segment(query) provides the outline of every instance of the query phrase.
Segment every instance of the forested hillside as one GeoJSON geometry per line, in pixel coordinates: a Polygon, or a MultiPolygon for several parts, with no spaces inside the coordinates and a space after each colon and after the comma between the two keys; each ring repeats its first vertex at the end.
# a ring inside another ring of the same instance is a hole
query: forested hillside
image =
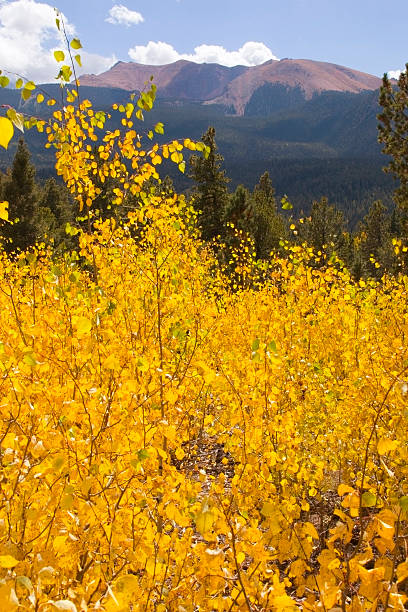
{"type": "MultiPolygon", "coordinates": [[[[287,193],[297,213],[310,211],[312,201],[325,196],[343,211],[353,229],[367,212],[371,202],[381,198],[389,208],[394,185],[392,179],[381,172],[386,161],[377,142],[378,91],[356,94],[332,92],[322,94],[287,111],[281,109],[265,117],[244,117],[228,116],[224,107],[159,100],[150,114],[145,117],[146,131],[158,121],[164,122],[165,132],[160,141],[189,137],[199,140],[210,124],[216,128],[218,147],[225,160],[225,167],[233,188],[241,183],[252,189],[264,171],[269,171],[279,197],[287,193]]],[[[29,132],[26,139],[39,176],[46,178],[53,176],[53,152],[44,150],[45,137],[29,132]]],[[[90,99],[98,108],[108,111],[113,102],[126,103],[129,92],[118,89],[82,87],[83,96],[90,99]]],[[[191,189],[192,183],[169,164],[164,166],[163,174],[170,174],[180,192],[191,189]]],[[[0,91],[0,103],[20,104],[18,92],[0,91]]],[[[9,152],[0,154],[4,170],[11,162],[15,150],[12,145],[9,152]]],[[[21,108],[30,113],[44,110],[28,100],[21,108]]],[[[45,90],[57,96],[59,86],[44,86],[45,90]]],[[[112,129],[118,125],[107,123],[112,129]]]]}

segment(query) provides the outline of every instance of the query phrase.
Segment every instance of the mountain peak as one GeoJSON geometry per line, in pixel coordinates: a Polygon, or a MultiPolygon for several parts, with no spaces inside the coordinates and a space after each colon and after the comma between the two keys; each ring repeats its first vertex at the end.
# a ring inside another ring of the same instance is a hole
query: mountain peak
{"type": "Polygon", "coordinates": [[[130,91],[143,89],[152,75],[160,97],[193,101],[208,104],[221,104],[229,108],[233,107],[238,115],[243,115],[254,98],[259,98],[261,92],[272,96],[277,93],[296,91],[305,100],[309,100],[315,95],[327,91],[358,93],[365,90],[375,90],[381,86],[381,78],[364,73],[339,65],[325,62],[302,59],[284,58],[280,60],[269,60],[260,65],[251,67],[241,66],[228,67],[213,63],[199,64],[181,59],[166,65],[144,65],[133,62],[118,61],[112,68],[99,75],[88,74],[80,77],[81,85],[120,88],[130,91]]]}

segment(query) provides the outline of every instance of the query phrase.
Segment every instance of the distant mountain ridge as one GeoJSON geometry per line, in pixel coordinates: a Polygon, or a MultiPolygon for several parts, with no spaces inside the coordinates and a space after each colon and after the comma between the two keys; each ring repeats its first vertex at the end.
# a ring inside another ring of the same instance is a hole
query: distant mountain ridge
{"type": "MultiPolygon", "coordinates": [[[[381,199],[389,206],[394,185],[391,175],[385,175],[381,169],[386,163],[377,140],[377,120],[380,79],[338,66],[304,60],[284,60],[266,63],[254,69],[241,66],[229,68],[212,64],[195,64],[184,60],[161,68],[121,62],[99,77],[81,78],[81,99],[90,99],[96,109],[110,112],[113,103],[127,104],[130,91],[142,89],[153,73],[158,90],[158,97],[151,112],[145,114],[144,123],[137,126],[143,134],[160,121],[164,123],[165,135],[157,135],[158,143],[185,138],[199,139],[210,125],[215,127],[218,147],[225,160],[225,166],[231,189],[240,183],[252,188],[264,171],[268,169],[279,198],[286,193],[297,211],[308,211],[311,200],[326,196],[346,213],[352,227],[360,220],[374,200],[381,199]],[[265,77],[273,69],[278,78],[267,81],[265,77]]],[[[46,135],[31,130],[24,133],[41,177],[53,175],[54,149],[44,149],[46,135]]],[[[27,101],[21,100],[21,90],[0,89],[0,104],[10,105],[29,115],[50,117],[54,108],[37,104],[35,95],[27,101]]],[[[181,174],[174,165],[163,163],[160,169],[162,177],[168,174],[174,179],[178,192],[191,188],[188,172],[181,174]]],[[[0,170],[11,165],[17,139],[6,150],[0,150],[0,170]]],[[[58,100],[60,95],[60,84],[41,85],[41,90],[58,100]]],[[[107,129],[120,128],[120,118],[114,114],[107,124],[107,129]]]]}
{"type": "Polygon", "coordinates": [[[378,89],[381,85],[381,78],[335,64],[304,59],[285,59],[279,60],[270,60],[261,65],[249,67],[242,66],[228,67],[217,64],[198,64],[185,60],[180,60],[168,65],[154,66],[121,61],[100,75],[86,74],[80,77],[81,85],[93,87],[113,87],[130,91],[143,89],[146,83],[152,75],[157,86],[159,97],[168,99],[222,105],[232,113],[242,116],[246,115],[259,116],[269,108],[273,112],[280,109],[275,105],[278,96],[281,108],[287,108],[308,100],[326,91],[357,93],[378,89]]]}

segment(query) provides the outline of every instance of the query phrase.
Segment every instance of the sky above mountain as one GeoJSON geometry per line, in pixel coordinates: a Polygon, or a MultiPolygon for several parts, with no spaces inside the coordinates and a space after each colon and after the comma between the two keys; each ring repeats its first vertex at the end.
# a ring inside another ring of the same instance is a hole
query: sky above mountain
{"type": "MultiPolygon", "coordinates": [[[[241,64],[248,66],[261,64],[269,59],[304,58],[335,63],[380,76],[385,72],[402,70],[408,60],[406,33],[408,22],[408,1],[404,0],[326,0],[194,0],[84,0],[55,0],[63,14],[68,33],[80,38],[84,48],[81,52],[84,72],[101,73],[119,60],[151,64],[164,64],[183,59],[199,62],[214,62],[229,66],[241,64]]],[[[37,81],[52,81],[57,67],[50,51],[63,47],[55,27],[54,4],[35,0],[0,0],[0,68],[18,73],[37,81]]]]}

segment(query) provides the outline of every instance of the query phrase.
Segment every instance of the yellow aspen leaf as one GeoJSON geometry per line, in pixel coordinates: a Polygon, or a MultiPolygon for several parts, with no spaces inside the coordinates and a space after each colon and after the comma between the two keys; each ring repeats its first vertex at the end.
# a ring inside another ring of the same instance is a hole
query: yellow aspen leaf
{"type": "Polygon", "coordinates": [[[65,535],[61,535],[53,538],[52,543],[55,552],[64,552],[65,549],[66,551],[66,540],[67,536],[65,535]]]}
{"type": "Polygon", "coordinates": [[[82,316],[76,316],[78,317],[73,317],[73,324],[74,328],[80,336],[81,335],[86,335],[90,333],[91,332],[92,324],[89,318],[82,316]]]}
{"type": "Polygon", "coordinates": [[[121,370],[120,369],[120,361],[119,359],[116,355],[112,354],[106,358],[104,362],[104,367],[110,370],[117,371],[121,370]]]}
{"type": "Polygon", "coordinates": [[[146,564],[145,568],[147,573],[151,576],[153,576],[155,572],[156,568],[156,562],[154,558],[153,557],[149,557],[146,562],[146,564]]]}
{"type": "Polygon", "coordinates": [[[0,202],[0,219],[3,220],[8,221],[8,208],[9,204],[7,201],[4,201],[0,202]]]}
{"type": "Polygon", "coordinates": [[[308,522],[307,522],[302,525],[303,531],[306,535],[310,535],[313,539],[319,539],[319,536],[317,531],[315,527],[312,523],[308,522]]]}
{"type": "Polygon", "coordinates": [[[0,117],[0,146],[7,150],[9,142],[13,136],[14,132],[14,127],[12,122],[8,118],[4,117],[0,117]]]}
{"type": "Polygon", "coordinates": [[[378,453],[381,455],[387,454],[387,453],[396,449],[399,445],[399,441],[395,440],[392,440],[388,438],[381,438],[378,442],[377,447],[378,453]]]}
{"type": "Polygon", "coordinates": [[[65,57],[65,55],[63,51],[61,50],[58,50],[54,51],[54,57],[57,62],[61,62],[64,61],[65,57]]]}
{"type": "Polygon", "coordinates": [[[303,559],[298,559],[291,563],[290,567],[289,576],[296,577],[302,576],[305,572],[309,570],[309,566],[307,565],[303,559]]]}
{"type": "Polygon", "coordinates": [[[325,606],[328,610],[333,608],[338,601],[341,595],[341,589],[337,586],[330,586],[322,592],[322,596],[323,602],[325,606]]]}
{"type": "Polygon", "coordinates": [[[345,495],[346,493],[350,493],[354,492],[354,488],[353,488],[348,485],[341,483],[338,487],[338,495],[341,496],[345,495]]]}
{"type": "Polygon", "coordinates": [[[156,448],[157,452],[160,457],[165,460],[167,459],[167,453],[161,448],[156,448]]]}
{"type": "Polygon", "coordinates": [[[275,515],[276,511],[276,504],[269,502],[265,502],[262,507],[261,509],[261,513],[264,517],[268,518],[271,516],[275,515]]]}
{"type": "Polygon", "coordinates": [[[395,530],[394,525],[392,524],[387,523],[377,518],[376,525],[376,529],[377,533],[380,537],[385,539],[388,540],[392,540],[393,536],[394,536],[395,530]]]}
{"type": "Polygon", "coordinates": [[[114,592],[117,599],[123,603],[132,601],[134,598],[134,594],[138,591],[139,587],[139,583],[138,579],[135,575],[131,574],[127,574],[117,578],[112,586],[114,592]]]}
{"type": "Polygon", "coordinates": [[[206,510],[204,511],[200,511],[195,517],[195,522],[197,531],[203,535],[209,531],[210,531],[216,519],[214,512],[210,510],[206,510]]]}
{"type": "Polygon", "coordinates": [[[236,559],[238,564],[242,564],[246,557],[245,553],[242,551],[240,551],[237,555],[236,559]]]}
{"type": "Polygon", "coordinates": [[[9,569],[14,567],[20,562],[13,557],[14,556],[8,555],[0,555],[0,567],[2,568],[9,569]]]}
{"type": "Polygon", "coordinates": [[[272,601],[273,605],[273,609],[278,610],[284,612],[294,612],[299,609],[289,595],[282,594],[284,595],[277,595],[273,597],[272,601]]]}
{"type": "Polygon", "coordinates": [[[401,582],[408,578],[408,560],[406,560],[398,565],[396,569],[397,581],[397,582],[401,582]]]}
{"type": "Polygon", "coordinates": [[[180,447],[176,449],[175,455],[178,460],[182,460],[184,458],[185,454],[185,453],[182,447],[180,447]]]}
{"type": "Polygon", "coordinates": [[[9,612],[14,612],[20,608],[19,602],[16,595],[13,585],[12,581],[0,581],[0,609],[9,612]]]}

